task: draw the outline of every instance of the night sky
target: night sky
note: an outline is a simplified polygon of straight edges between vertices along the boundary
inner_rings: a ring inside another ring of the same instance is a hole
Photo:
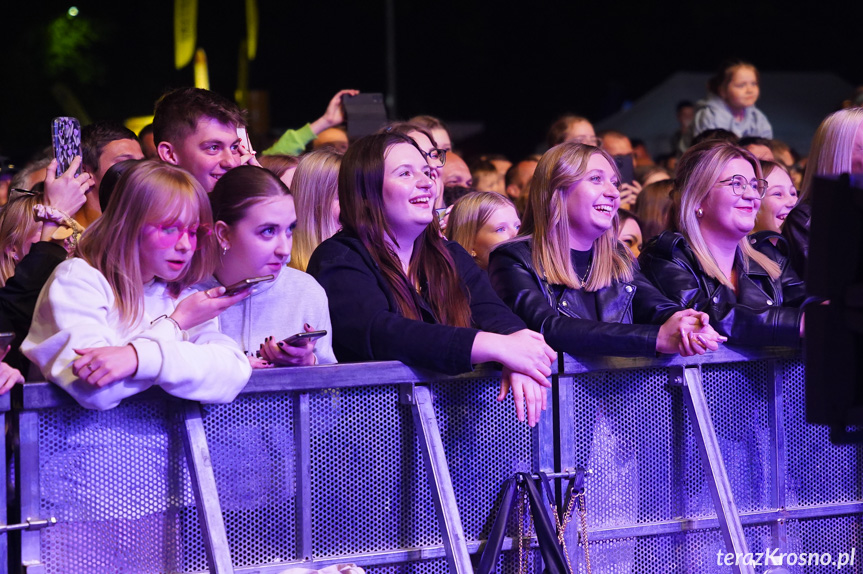
[[[711,72],[721,59],[732,56],[751,60],[763,71],[831,71],[853,84],[863,84],[862,40],[863,2],[819,3],[805,10],[775,1],[682,2],[626,4],[611,2],[420,2],[396,0],[397,114],[402,118],[425,112],[450,121],[483,122],[486,132],[465,144],[469,151],[501,152],[516,157],[532,152],[556,116],[571,111],[598,121],[634,100],[676,71]],[[164,90],[193,83],[191,66],[177,72],[173,65],[173,2],[133,3],[78,1],[79,16],[93,31],[92,42],[70,69],[49,71],[47,23],[65,14],[72,2],[4,2],[2,64],[4,83],[0,98],[0,153],[21,161],[48,144],[52,117],[66,114],[51,92],[58,82],[68,87],[93,119],[118,119],[152,113],[153,102]],[[336,90],[349,87],[367,91],[386,91],[384,0],[309,2],[261,0],[258,57],[250,67],[250,88],[269,91],[272,127],[297,127],[318,117]],[[236,87],[238,46],[245,33],[243,1],[203,0],[199,4],[198,44],[208,52],[211,88],[231,98]],[[669,121],[673,122],[673,102],[669,102]]]

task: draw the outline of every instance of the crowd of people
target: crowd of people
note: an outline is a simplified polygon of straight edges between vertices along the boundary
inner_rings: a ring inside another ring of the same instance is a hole
[[[38,158],[14,174],[0,216],[0,331],[14,333],[0,371],[0,391],[29,379],[54,381],[87,408],[106,409],[153,385],[173,395],[206,402],[231,402],[255,369],[390,359],[447,374],[465,373],[481,362],[497,362],[503,369],[499,401],[512,394],[518,419],[535,425],[546,406],[551,366],[559,354],[620,356],[691,355],[713,351],[723,345],[799,347],[805,330],[805,269],[814,177],[863,171],[863,107],[850,107],[828,115],[816,133],[806,162],[774,138],[768,118],[755,107],[759,93],[757,68],[740,61],[728,63],[711,79],[705,101],[677,106],[682,129],[673,137],[677,153],[657,163],[634,137],[616,131],[596,132],[587,118],[567,114],[550,125],[547,152],[515,161],[494,153],[462,160],[441,120],[426,115],[393,124],[349,142],[342,101],[356,90],[339,91],[318,120],[287,133],[259,154],[237,132],[246,122],[236,103],[196,87],[169,91],[156,102],[152,127],[137,135],[116,122],[98,122],[82,128],[82,154],[61,174],[52,158]]]

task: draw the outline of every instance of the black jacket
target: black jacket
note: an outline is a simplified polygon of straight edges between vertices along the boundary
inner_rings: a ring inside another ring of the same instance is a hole
[[[447,241],[447,247],[455,263],[455,269],[469,297],[472,323],[478,328],[453,327],[437,323],[430,308],[420,296],[416,299],[422,309],[423,321],[406,318],[400,314],[394,296],[375,262],[357,237],[342,231],[321,244],[312,255],[307,270],[324,288],[327,293],[333,330],[333,348],[339,362],[353,362],[373,360],[398,360],[410,366],[421,367],[448,374],[456,374],[472,370],[470,356],[474,340],[479,330],[503,334],[509,334],[526,328],[524,323],[503,304],[489,285],[487,276],[459,244]]]
[[[800,307],[806,299],[804,283],[790,267],[787,260],[768,240],[767,233],[749,239],[757,249],[766,254],[779,264],[782,272],[778,279],[772,280],[763,268],[750,260],[748,273],[743,267],[739,254],[734,265],[738,280],[737,292],[704,274],[693,252],[681,234],[667,231],[648,243],[639,258],[642,274],[641,280],[650,282],[637,292],[637,309],[643,311],[644,315],[636,315],[636,320],[662,323],[676,311],[691,308],[708,313],[712,328],[729,338],[728,344],[750,346],[796,346],[800,345],[799,328],[802,312]]]
[[[633,325],[633,302],[638,287],[630,283],[616,283],[595,293],[589,298],[583,291],[546,283],[544,277],[534,270],[532,264],[532,239],[525,238],[500,245],[491,252],[489,263],[489,274],[492,285],[500,296],[527,324],[529,328],[541,332],[550,346],[559,352],[575,355],[611,355],[615,356],[654,355],[659,327],[652,325]]]
[[[788,215],[782,227],[782,235],[787,243],[790,265],[800,278],[805,278],[806,263],[808,258],[810,225],[811,221],[811,211],[812,207],[810,201],[804,201],[795,206]]]
[[[54,243],[41,241],[32,244],[30,251],[16,266],[15,273],[0,290],[0,331],[11,331],[17,334],[12,344],[12,350],[4,361],[26,374],[28,362],[18,350],[29,331],[38,297],[47,280],[56,267],[67,258],[67,253],[63,247]]]

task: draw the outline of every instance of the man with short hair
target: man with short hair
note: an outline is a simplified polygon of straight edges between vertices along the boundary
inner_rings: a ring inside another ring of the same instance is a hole
[[[538,164],[538,160],[536,156],[531,156],[518,162],[507,171],[505,178],[506,189],[506,194],[515,204],[520,215],[523,215],[526,209],[529,193],[529,186],[535,171]]]
[[[242,112],[235,103],[214,92],[198,88],[180,88],[164,94],[156,103],[153,122],[154,138],[159,156],[164,161],[186,169],[199,181],[207,192],[211,192],[217,180],[231,169],[245,163],[258,164],[251,159],[255,156],[243,148],[236,129],[246,125]]]
[[[136,135],[130,130],[120,123],[111,121],[101,121],[84,126],[81,132],[82,158],[82,169],[91,175],[94,183],[87,197],[85,205],[73,216],[83,227],[87,227],[97,219],[102,213],[99,201],[99,190],[102,178],[109,168],[118,163],[125,160],[139,160],[145,158]]]

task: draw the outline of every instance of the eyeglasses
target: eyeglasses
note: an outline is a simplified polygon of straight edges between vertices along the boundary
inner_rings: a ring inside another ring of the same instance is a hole
[[[765,196],[768,184],[768,182],[764,179],[755,178],[749,181],[748,182],[744,176],[737,174],[728,179],[719,181],[718,183],[732,187],[732,193],[737,196],[742,196],[748,186],[749,187],[756,191],[762,200]]]
[[[206,238],[213,233],[209,226],[196,224],[189,226],[181,226],[177,224],[167,223],[165,224],[149,224],[147,225],[155,231],[156,238],[156,242],[159,248],[166,249],[175,246],[183,236],[188,236],[192,249],[197,250],[206,244]]]
[[[446,162],[446,150],[435,148],[427,152],[420,150],[423,156],[424,156],[431,167],[443,167]],[[432,162],[439,162],[439,165],[433,165]]]

